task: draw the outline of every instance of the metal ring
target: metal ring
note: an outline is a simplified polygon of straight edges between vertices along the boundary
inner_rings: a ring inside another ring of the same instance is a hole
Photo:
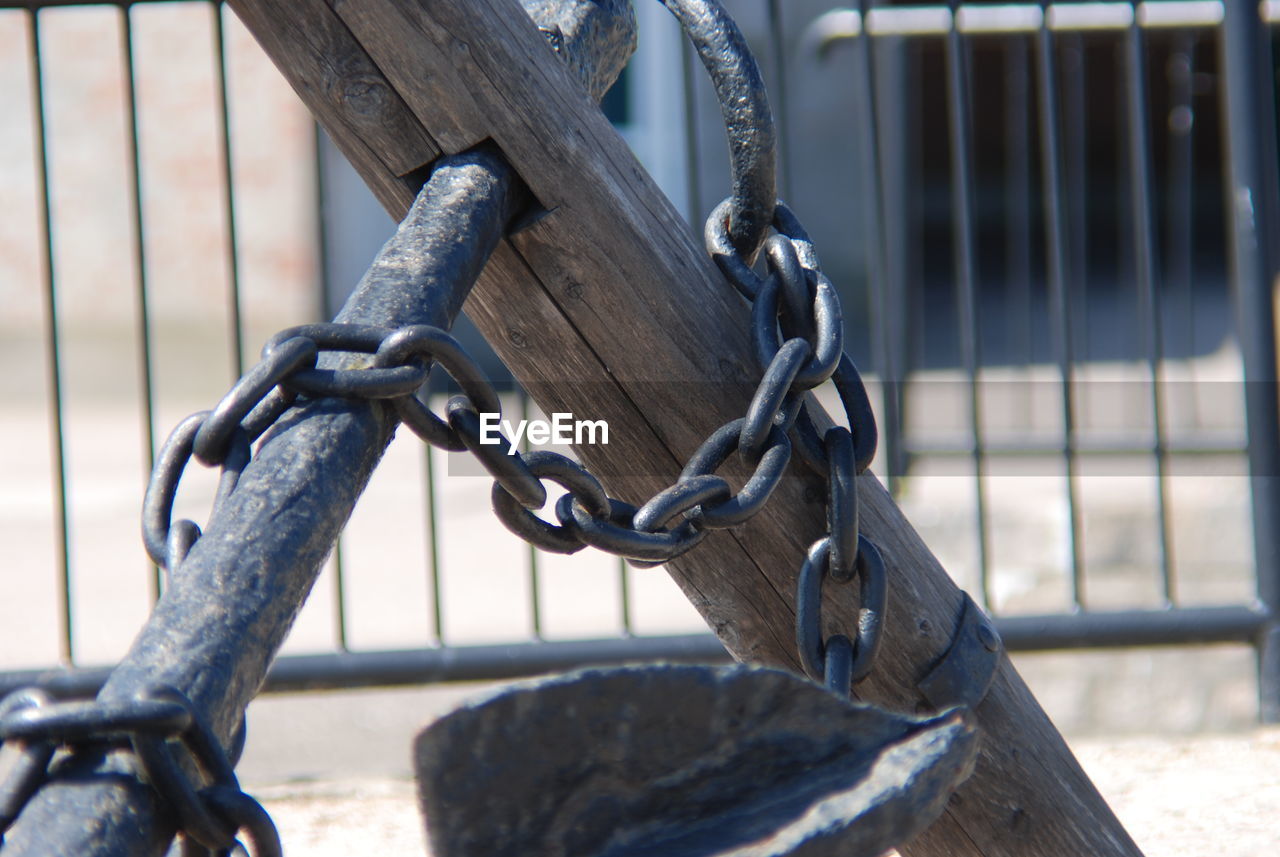
[[[734,21],[717,0],[662,0],[663,4],[673,13],[692,42],[715,87],[729,142],[733,193],[725,219],[732,250],[748,261],[753,258],[774,216],[775,203],[776,135],[763,78],[745,39]]]
[[[857,569],[859,577],[859,600],[852,663],[850,670],[852,684],[861,681],[869,674],[881,643],[884,617],[887,606],[887,580],[882,558],[875,546],[863,536],[859,536]],[[802,664],[807,674],[815,680],[822,680],[825,674],[826,646],[822,639],[821,615],[822,601],[822,580],[827,570],[831,537],[822,537],[811,546],[802,565],[797,579],[796,624],[797,646]]]
[[[547,494],[541,482],[531,471],[520,454],[499,431],[492,442],[486,442],[483,436],[480,416],[473,408],[471,401],[464,397],[458,396],[450,399],[447,408],[449,427],[495,479],[526,509],[539,509],[546,504]]]
[[[244,375],[221,400],[195,437],[193,451],[196,458],[204,464],[211,466],[221,463],[227,452],[227,445],[241,422],[267,395],[271,390],[291,375],[301,369],[314,366],[318,354],[316,342],[308,338],[294,337],[282,342]]]
[[[750,466],[755,466],[759,461],[775,425],[775,419],[786,403],[796,376],[809,357],[810,347],[804,339],[789,339],[776,354],[766,370],[757,387],[750,404],[741,429],[738,450],[744,461]]]
[[[834,581],[841,583],[851,580],[854,574],[858,550],[859,522],[859,511],[857,489],[857,478],[854,467],[854,450],[852,438],[847,429],[837,426],[827,430],[824,441],[828,464],[828,530],[831,540],[829,563],[829,574]]]
[[[752,475],[737,494],[725,501],[714,506],[703,505],[695,520],[700,527],[709,529],[728,528],[745,522],[761,510],[780,481],[791,455],[791,444],[785,432],[775,425],[770,431],[769,442]],[[729,422],[709,436],[687,462],[678,481],[714,473],[738,447],[744,417]]]
[[[442,329],[426,325],[414,325],[402,328],[387,337],[375,354],[374,365],[393,365],[417,357],[424,357],[439,363],[459,386],[477,412],[501,415],[502,407],[498,395],[482,371],[456,339]],[[413,432],[430,444],[452,451],[460,451],[466,447],[445,422],[431,412],[417,396],[411,394],[392,400],[400,418]]]
[[[577,538],[573,529],[562,525],[553,525],[535,515],[511,495],[499,482],[495,482],[490,493],[493,510],[501,522],[511,531],[542,550],[564,554],[574,554],[586,546]],[[602,517],[609,515],[611,511],[608,496],[596,478],[578,463],[562,455],[550,451],[540,450],[524,455],[524,461],[530,472],[540,479],[550,479],[568,490],[593,516]]]
[[[650,560],[660,564],[676,557],[693,548],[705,537],[706,533],[687,521],[671,531],[651,532],[638,532],[632,527],[636,508],[617,499],[610,499],[611,511],[607,518],[593,517],[567,494],[560,498],[555,507],[558,520],[566,527],[572,527],[581,541],[606,552],[631,559]]]
[[[847,419],[854,444],[855,470],[859,475],[865,471],[874,458],[878,441],[878,432],[873,411],[864,385],[856,367],[846,353],[842,354],[838,367],[831,377]],[[825,476],[829,468],[823,443],[823,436],[819,434],[805,407],[797,418],[791,436],[797,452],[803,461],[816,472]]]

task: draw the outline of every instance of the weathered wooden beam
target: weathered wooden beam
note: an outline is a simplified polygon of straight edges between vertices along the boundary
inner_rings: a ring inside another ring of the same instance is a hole
[[[673,481],[686,457],[713,429],[743,414],[756,372],[747,333],[748,309],[710,262],[690,230],[513,0],[306,0],[230,0],[236,10],[394,217],[403,216],[411,197],[410,176],[432,143],[448,154],[490,139],[500,148],[547,213],[499,247],[465,309],[543,407],[610,421],[610,444],[578,450],[616,496],[639,501]],[[1006,658],[975,717],[986,736],[976,772],[937,824],[902,850],[905,855],[1135,855],[1139,853]],[[739,529],[718,533],[666,568],[736,658],[797,670],[794,636],[795,576],[806,546],[822,532],[824,491],[815,478],[796,465],[764,513]],[[888,625],[878,669],[858,690],[861,697],[903,712],[926,706],[917,684],[945,653],[960,617],[963,597],[878,482],[860,479],[864,531],[881,547],[892,579]],[[828,590],[829,615],[852,616],[855,605],[849,586]],[[370,104],[393,124],[369,129]]]

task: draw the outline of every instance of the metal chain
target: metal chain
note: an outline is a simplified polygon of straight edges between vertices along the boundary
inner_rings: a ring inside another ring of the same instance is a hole
[[[179,425],[164,445],[144,501],[144,537],[151,559],[171,573],[201,534],[194,521],[171,521],[173,498],[190,458],[223,468],[214,510],[233,491],[252,444],[298,396],[385,399],[410,428],[429,444],[450,451],[469,450],[495,479],[491,496],[494,513],[511,530],[542,550],[570,555],[588,545],[626,558],[638,568],[662,564],[691,550],[713,530],[738,526],[760,513],[785,472],[794,450],[828,480],[828,533],[810,548],[797,584],[797,644],[805,672],[839,690],[866,678],[878,650],[886,600],[885,568],[876,547],[859,533],[857,478],[874,456],[877,435],[865,387],[843,348],[842,315],[834,287],[818,268],[812,244],[790,211],[779,202],[774,215],[775,234],[765,242],[765,275],[759,277],[739,256],[739,286],[752,295],[752,341],[762,375],[745,415],[714,431],[691,456],[676,482],[637,507],[608,496],[598,479],[577,462],[551,451],[518,452],[500,431],[491,430],[483,443],[481,413],[501,421],[502,401],[479,367],[448,332],[428,325],[396,329],[344,324],[310,324],[282,331],[265,344],[261,362],[236,384],[213,411],[195,414]],[[860,605],[853,637],[821,638],[821,585],[826,577],[839,584],[859,579]],[[850,422],[819,435],[807,410],[806,394],[829,379],[833,382]],[[443,419],[416,396],[433,362],[440,364],[464,392],[449,400]],[[322,351],[372,354],[370,368],[331,370],[314,368]],[[753,474],[737,492],[716,472],[736,452]],[[555,524],[534,515],[549,499],[544,479],[568,491],[554,504]]]
[[[241,790],[230,757],[238,756],[244,741],[243,723],[227,753],[184,695],[171,687],[158,685],[130,700],[56,702],[40,690],[20,690],[0,701],[0,745],[15,745],[19,757],[0,787],[0,840],[44,779],[59,747],[129,748],[138,760],[143,774],[170,811],[185,838],[183,854],[189,857],[214,853],[224,855],[238,847],[257,857],[281,857],[281,844],[275,827],[262,805]],[[199,787],[192,784],[180,762],[179,751],[187,756],[207,781]],[[252,847],[246,849],[236,838],[243,832]]]

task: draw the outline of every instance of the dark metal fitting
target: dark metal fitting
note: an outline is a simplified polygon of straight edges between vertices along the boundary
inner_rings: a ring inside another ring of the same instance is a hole
[[[761,510],[782,478],[791,455],[791,444],[785,433],[776,425],[770,429],[768,444],[751,477],[737,494],[716,505],[702,505],[695,519],[700,527],[706,529],[718,529],[736,526],[751,518]],[[738,447],[745,418],[739,418],[728,423],[709,436],[690,458],[679,477],[679,482],[714,473]]]
[[[963,593],[963,601],[957,629],[945,654],[917,686],[929,703],[939,710],[955,706],[977,707],[985,697],[995,677],[1004,649],[1000,636],[989,619],[967,593]]]
[[[636,512],[633,519],[633,527],[640,532],[657,532],[677,515],[684,515],[694,521],[697,516],[688,514],[704,504],[722,502],[732,497],[732,489],[727,481],[716,475],[703,475],[680,481],[655,495]]]
[[[291,407],[298,397],[296,392],[277,386],[266,395],[240,423],[251,443],[256,442],[261,435],[274,425],[281,415]]]
[[[706,536],[706,532],[696,527],[688,521],[669,531],[649,532],[637,532],[634,528],[635,507],[615,499],[610,499],[611,511],[607,518],[593,517],[567,493],[556,503],[556,514],[563,526],[572,527],[581,541],[606,552],[633,560],[649,561],[654,565],[666,562],[693,548]]]
[[[500,432],[494,434],[491,442],[486,442],[482,435],[480,415],[473,408],[470,400],[460,395],[449,399],[447,407],[449,427],[485,468],[525,509],[534,510],[542,508],[547,501],[547,493],[540,480],[530,470],[521,455]]]
[[[887,603],[887,578],[882,558],[877,548],[866,537],[859,536],[858,562],[859,600],[850,674],[852,685],[860,682],[869,674],[880,646]],[[827,573],[831,540],[829,535],[817,541],[810,547],[797,579],[796,620],[797,648],[806,673],[815,680],[822,680],[826,670],[827,645],[822,638],[822,582]]]
[[[500,398],[479,367],[452,336],[442,329],[425,325],[404,327],[388,337],[375,356],[375,364],[390,364],[418,357],[425,357],[438,362],[462,389],[464,397],[471,402],[470,408],[479,413],[501,415],[502,409]],[[436,447],[455,452],[470,448],[451,426],[431,412],[425,403],[414,394],[391,400],[401,421],[423,440]]]
[[[810,356],[810,345],[804,339],[790,339],[774,355],[755,391],[740,432],[738,451],[744,462],[753,467],[759,462],[774,429],[775,423],[787,400],[798,372]]]
[[[828,430],[823,440],[828,463],[828,530],[831,540],[829,560],[829,574],[833,581],[841,583],[851,580],[856,570],[859,530],[859,509],[852,437],[847,429],[837,426]]]
[[[842,354],[837,368],[830,379],[836,390],[847,419],[854,444],[855,472],[860,474],[866,470],[874,458],[878,442],[878,432],[873,411],[865,387],[856,367],[847,354]],[[801,459],[814,471],[825,476],[829,467],[822,437],[818,432],[806,408],[802,410],[795,422],[791,437]]]
[[[270,391],[294,373],[306,368],[314,367],[318,352],[316,342],[310,338],[292,337],[283,341],[266,353],[262,361],[248,371],[221,400],[195,436],[193,450],[195,457],[202,463],[209,466],[220,464],[227,454],[227,447],[232,435],[241,425],[242,420],[267,396]]]
[[[494,513],[507,528],[538,548],[555,553],[572,554],[586,546],[577,538],[573,528],[549,523],[535,515],[521,504],[499,482],[495,482],[490,493]],[[524,461],[530,472],[540,479],[549,479],[567,489],[593,517],[606,517],[612,512],[609,499],[597,479],[578,463],[562,455],[549,451],[535,451],[524,455]]]

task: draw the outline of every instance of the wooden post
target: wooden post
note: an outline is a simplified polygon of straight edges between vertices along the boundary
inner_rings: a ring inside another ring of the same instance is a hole
[[[231,4],[394,218],[403,216],[416,191],[415,175],[439,153],[456,153],[487,139],[497,144],[547,213],[499,247],[465,309],[543,408],[609,421],[610,443],[578,450],[615,496],[638,502],[674,481],[683,462],[711,431],[743,414],[757,373],[748,336],[748,307],[720,275],[688,227],[514,0],[230,0]],[[1140,855],[1009,662],[1004,656],[994,682],[975,715],[985,737],[976,773],[952,800],[942,820],[900,851],[905,855],[1016,855]],[[824,487],[795,463],[763,514],[738,529],[715,533],[667,569],[729,650],[740,660],[798,670],[794,639],[795,578],[805,550],[824,528]],[[917,684],[946,651],[959,620],[964,598],[876,480],[861,479],[863,530],[880,546],[890,573],[890,600],[885,643],[873,677],[858,687],[859,697],[901,712],[927,708]],[[826,594],[830,616],[853,616],[855,587],[832,587]]]

